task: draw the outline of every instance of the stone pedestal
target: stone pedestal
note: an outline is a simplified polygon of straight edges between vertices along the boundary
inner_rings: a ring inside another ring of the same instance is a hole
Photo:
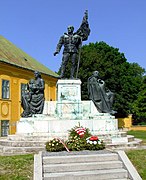
[[[57,85],[57,99],[58,103],[61,102],[67,101],[71,102],[69,101],[74,102],[80,102],[81,100],[81,81],[79,80],[72,80],[68,79],[70,80],[58,80]]]
[[[76,119],[81,118],[81,81],[79,80],[58,80],[57,85],[57,115],[60,117],[64,118],[69,118]]]

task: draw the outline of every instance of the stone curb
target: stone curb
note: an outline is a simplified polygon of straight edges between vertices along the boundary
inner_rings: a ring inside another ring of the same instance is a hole
[[[42,152],[38,152],[40,153],[34,155],[34,169],[33,176],[33,180],[42,180]]]
[[[135,180],[142,180],[142,179],[133,165],[129,159],[124,151],[119,151],[121,150],[117,151],[118,154],[120,158],[124,164],[124,165],[128,172],[130,177],[130,179]]]

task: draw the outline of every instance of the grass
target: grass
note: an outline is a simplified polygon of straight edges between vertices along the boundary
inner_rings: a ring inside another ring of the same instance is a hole
[[[32,180],[33,178],[33,167],[34,155],[32,154],[28,154],[30,155],[24,155],[6,156],[0,156],[0,180]]]
[[[146,180],[146,150],[128,150],[130,151],[126,151],[126,153],[128,157],[131,161],[133,165],[134,165],[142,179],[142,180]]]
[[[131,161],[135,167],[142,178],[144,180],[146,180],[146,150],[128,150],[130,151],[126,151],[126,153],[128,157]],[[134,135],[135,138],[139,138],[139,139],[143,140],[142,145],[146,145],[146,131],[138,131],[130,130],[132,131],[128,131],[127,134],[130,135]]]
[[[141,143],[146,145],[146,131],[138,131],[130,130],[132,131],[128,131],[127,134],[130,135],[134,135],[135,138],[138,138],[144,141]]]

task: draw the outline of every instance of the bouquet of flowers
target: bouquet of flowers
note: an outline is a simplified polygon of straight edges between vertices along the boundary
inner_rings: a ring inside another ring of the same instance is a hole
[[[74,151],[78,151],[85,150],[86,148],[87,143],[86,142],[86,138],[92,135],[90,134],[92,133],[90,133],[88,128],[85,128],[80,126],[76,126],[70,130],[69,131],[69,137],[67,141],[66,142],[67,148],[68,146],[69,150]]]
[[[62,151],[66,150],[64,145],[63,144],[61,140],[60,142],[60,139],[55,138],[51,140],[47,142],[46,142],[45,146],[46,144],[46,150],[50,152],[55,152]]]
[[[102,140],[99,139],[98,136],[93,136],[86,138],[86,141],[89,146],[88,145],[89,149],[90,150],[95,150],[104,149],[105,147],[105,146]]]

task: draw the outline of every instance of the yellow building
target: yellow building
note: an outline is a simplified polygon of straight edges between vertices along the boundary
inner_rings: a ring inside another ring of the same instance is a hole
[[[0,38],[0,136],[6,136],[9,134],[15,134],[16,130],[16,121],[20,120],[20,115],[22,111],[21,104],[21,95],[24,90],[25,90],[27,82],[32,78],[34,78],[34,70],[41,72],[42,77],[45,81],[45,100],[48,101],[56,100],[56,84],[58,75],[40,63],[17,47],[9,41],[3,37],[1,35]]]
[[[121,129],[125,128],[130,129],[128,128],[132,127],[132,114],[130,114],[126,117],[122,118],[118,118],[118,128],[123,128]]]

